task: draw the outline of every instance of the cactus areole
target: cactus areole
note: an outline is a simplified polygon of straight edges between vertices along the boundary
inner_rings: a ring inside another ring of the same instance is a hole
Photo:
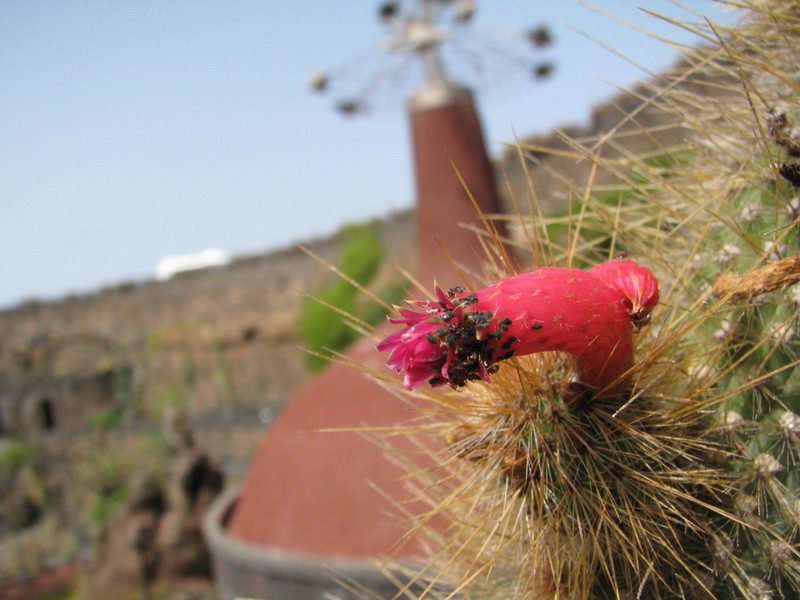
[[[404,373],[404,386],[412,391],[426,383],[434,387],[447,384],[455,388],[477,379],[487,381],[499,362],[515,356],[547,351],[562,351],[574,356],[579,382],[591,388],[602,390],[618,387],[633,362],[633,334],[646,322],[659,297],[658,282],[648,269],[630,260],[608,260],[588,270],[546,267],[506,278],[476,292],[466,293],[459,287],[444,292],[437,287],[438,301],[421,301],[413,303],[422,310],[399,308],[400,318],[392,318],[389,322],[405,326],[385,338],[376,348],[390,353],[387,365]]]

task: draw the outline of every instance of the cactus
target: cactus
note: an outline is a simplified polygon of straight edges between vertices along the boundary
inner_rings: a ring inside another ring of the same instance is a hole
[[[660,156],[605,160],[600,149],[569,140],[577,157],[590,160],[619,179],[623,203],[614,206],[601,191],[586,189],[563,249],[541,235],[547,228],[521,216],[521,229],[529,233],[532,264],[599,265],[588,272],[546,268],[502,279],[476,292],[453,292],[418,304],[425,312],[401,309],[400,329],[379,345],[391,352],[389,366],[406,371],[405,385],[425,401],[425,433],[446,441],[445,451],[431,449],[439,466],[432,470],[415,469],[421,499],[431,504],[416,526],[434,539],[432,562],[412,577],[422,590],[413,597],[604,599],[608,598],[800,598],[800,337],[798,333],[800,262],[800,78],[797,49],[800,39],[800,4],[787,0],[741,2],[749,11],[738,27],[726,29],[704,22],[692,26],[707,43],[686,53],[684,69],[665,79],[648,103],[673,116],[688,140],[679,148],[659,148]],[[565,297],[537,305],[530,292],[523,302],[508,293],[492,304],[487,301],[524,278],[547,277],[546,291],[561,287],[566,273],[584,295],[601,273],[607,286],[626,272],[615,267],[632,261],[606,261],[621,249],[654,273],[662,293],[648,327],[637,333],[632,317],[609,348],[606,367],[582,360],[592,341],[575,336],[575,343],[532,350],[536,314],[580,316]],[[471,330],[466,362],[448,328],[454,319],[459,333],[491,310],[488,342]],[[726,93],[707,98],[679,84],[692,76]],[[508,342],[517,354],[498,360],[496,347]],[[632,339],[633,359],[625,350]],[[513,327],[527,325],[524,336]]]

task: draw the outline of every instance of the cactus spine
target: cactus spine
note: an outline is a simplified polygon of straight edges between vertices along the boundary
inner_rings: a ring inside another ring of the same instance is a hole
[[[611,162],[599,148],[569,140],[577,156],[611,172],[621,183],[616,204],[601,192],[588,189],[564,247],[542,236],[542,224],[521,218],[536,264],[593,265],[623,250],[655,273],[663,290],[650,327],[636,335],[636,358],[624,389],[597,395],[575,385],[576,372],[565,354],[549,353],[509,358],[488,381],[471,382],[459,392],[417,391],[437,407],[426,432],[447,440],[447,450],[438,455],[439,468],[432,472],[414,471],[432,511],[419,519],[439,546],[430,565],[416,576],[417,583],[428,582],[416,597],[605,599],[609,598],[800,598],[800,376],[799,293],[800,267],[800,63],[800,4],[787,0],[732,2],[748,11],[739,27],[725,29],[702,22],[693,26],[706,44],[686,52],[686,66],[661,82],[649,101],[684,131],[685,145],[659,148],[657,160],[631,156]],[[701,91],[680,84],[693,77],[700,81]]]

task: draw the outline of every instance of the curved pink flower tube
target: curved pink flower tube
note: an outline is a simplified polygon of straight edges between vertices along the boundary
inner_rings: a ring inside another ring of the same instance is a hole
[[[412,390],[426,383],[435,387],[446,383],[455,388],[475,379],[490,381],[490,371],[495,364],[512,356],[547,351],[561,351],[573,354],[580,382],[593,388],[602,389],[620,383],[621,376],[633,363],[633,334],[646,322],[659,297],[658,282],[649,270],[631,260],[609,260],[588,270],[547,267],[503,279],[477,292],[465,293],[458,287],[444,293],[437,287],[438,301],[414,302],[422,311],[399,308],[400,317],[389,322],[405,326],[384,339],[377,347],[379,351],[390,351],[387,364],[398,371],[404,371],[404,386]]]

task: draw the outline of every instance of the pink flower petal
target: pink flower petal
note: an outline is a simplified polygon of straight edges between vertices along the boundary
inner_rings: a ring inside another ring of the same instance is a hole
[[[382,351],[391,351],[387,364],[398,371],[405,371],[404,384],[410,390],[427,383],[434,387],[447,383],[453,387],[459,387],[474,379],[490,381],[489,366],[512,356],[554,350],[569,352],[575,356],[579,378],[588,385],[600,388],[616,384],[633,362],[632,334],[658,302],[658,283],[649,270],[632,261],[613,260],[597,265],[589,271],[549,267],[507,278],[474,293],[445,293],[436,286],[437,301],[418,301],[414,303],[421,311],[404,308],[397,309],[401,317],[389,321],[405,327],[387,336],[377,347]]]

